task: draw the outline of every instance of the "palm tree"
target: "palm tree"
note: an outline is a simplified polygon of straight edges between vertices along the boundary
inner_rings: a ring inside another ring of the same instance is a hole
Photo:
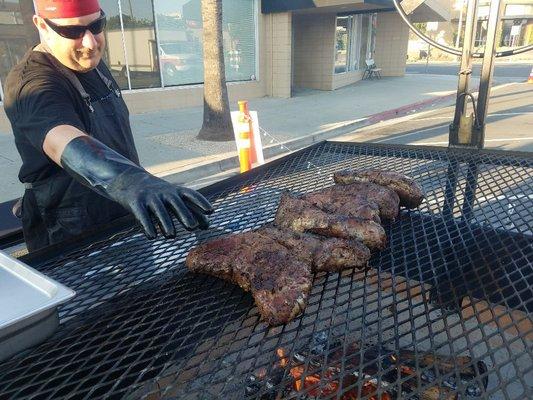
[[[204,108],[203,125],[198,135],[198,139],[214,141],[228,141],[234,139],[225,74],[225,68],[223,48],[222,19],[222,0],[202,0],[203,39],[204,67]]]

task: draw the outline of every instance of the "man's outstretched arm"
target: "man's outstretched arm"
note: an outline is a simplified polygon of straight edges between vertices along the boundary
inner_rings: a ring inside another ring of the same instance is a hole
[[[78,181],[98,193],[120,204],[131,212],[142,225],[147,237],[155,239],[157,232],[152,220],[153,215],[166,237],[175,237],[175,228],[170,214],[174,214],[186,229],[191,230],[198,228],[207,229],[209,225],[208,215],[214,212],[211,204],[198,192],[188,188],[173,185],[153,175],[102,143],[74,127],[69,125],[61,125],[49,130],[43,143],[43,149],[46,155]]]

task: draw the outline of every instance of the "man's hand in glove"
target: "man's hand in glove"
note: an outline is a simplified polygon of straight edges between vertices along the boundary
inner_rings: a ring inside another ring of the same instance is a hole
[[[173,213],[186,229],[193,230],[197,228],[206,229],[210,226],[207,215],[213,212],[211,204],[198,192],[188,188],[175,186],[140,169],[136,171],[131,171],[118,175],[109,186],[107,192],[112,200],[116,201],[131,211],[142,225],[146,234],[150,238],[156,238],[156,231],[151,219],[150,214],[154,216],[159,224],[165,236],[170,237],[175,236],[175,229],[169,213]]]
[[[209,220],[207,216],[213,212],[213,208],[206,198],[199,193],[191,189],[175,186],[159,178],[152,175],[142,168],[90,136],[84,135],[77,135],[63,146],[54,146],[48,155],[57,162],[72,176],[78,181],[92,189],[96,192],[120,204],[131,212],[143,227],[146,234],[149,238],[156,238],[157,232],[151,216],[153,216],[165,236],[170,237],[175,236],[175,228],[170,215],[174,214],[187,230],[199,229],[207,229],[209,225]]]

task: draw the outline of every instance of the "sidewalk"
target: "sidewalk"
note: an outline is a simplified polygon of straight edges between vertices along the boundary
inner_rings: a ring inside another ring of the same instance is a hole
[[[446,105],[454,101],[457,82],[456,76],[418,75],[407,75],[402,77],[359,82],[353,85],[330,92],[311,90],[297,91],[292,99],[264,98],[250,100],[250,109],[259,111],[260,126],[269,134],[263,140],[263,145],[271,147],[264,152],[267,158],[286,152],[287,148],[294,150],[307,146],[315,142],[335,137],[367,125],[424,109]],[[234,142],[210,142],[200,141],[195,138],[202,124],[203,106],[131,115],[131,122],[142,165],[153,173],[176,182],[188,182],[238,166]],[[21,196],[23,189],[17,178],[20,160],[14,145],[11,132],[1,131],[0,136],[0,167],[3,171],[0,177],[0,203]],[[478,82],[473,79],[472,86],[476,87]],[[236,109],[236,104],[231,104],[231,109]]]

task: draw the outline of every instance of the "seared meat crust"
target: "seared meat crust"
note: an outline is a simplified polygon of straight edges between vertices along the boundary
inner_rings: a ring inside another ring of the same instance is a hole
[[[311,204],[288,193],[283,193],[280,200],[274,223],[279,228],[284,228],[293,230],[297,232],[307,232],[316,233],[324,236],[359,240],[364,244],[371,249],[383,249],[386,244],[386,236],[383,227],[377,223],[373,221],[360,218],[342,216],[334,214],[329,214],[319,209]]]
[[[279,229],[273,226],[265,226],[254,232],[268,238],[273,239],[285,247],[297,258],[301,261],[311,266],[312,272],[325,271],[338,271],[349,268],[366,268],[371,255],[370,251],[365,245],[356,240],[349,240],[337,238],[329,238],[307,233],[300,233],[285,229]]]
[[[396,172],[371,169],[362,169],[360,170],[346,170],[338,172],[334,174],[334,181],[339,184],[345,185],[357,182],[370,182],[387,187],[395,191],[399,195],[401,205],[411,209],[419,206],[424,200],[424,193],[420,185],[410,177]]]
[[[350,196],[355,201],[362,199],[366,201],[375,203],[379,206],[380,218],[383,220],[389,220],[393,221],[398,216],[400,201],[399,197],[395,191],[389,188],[368,182],[355,182],[355,183],[343,185],[339,184],[323,189],[322,192],[326,193],[330,192],[332,196]]]
[[[301,198],[317,207],[323,211],[330,213],[351,217],[355,217],[372,220],[378,223],[381,223],[379,206],[376,202],[368,200],[360,196],[356,197],[333,192],[329,190],[324,191],[322,190],[305,194]]]
[[[301,313],[305,307],[312,282],[312,276],[310,266],[296,258],[283,246],[273,240],[252,232],[227,236],[204,243],[191,250],[185,262],[190,271],[195,272],[205,273],[228,281],[237,284],[246,291],[250,291],[262,317],[269,325],[277,325],[287,323]]]

